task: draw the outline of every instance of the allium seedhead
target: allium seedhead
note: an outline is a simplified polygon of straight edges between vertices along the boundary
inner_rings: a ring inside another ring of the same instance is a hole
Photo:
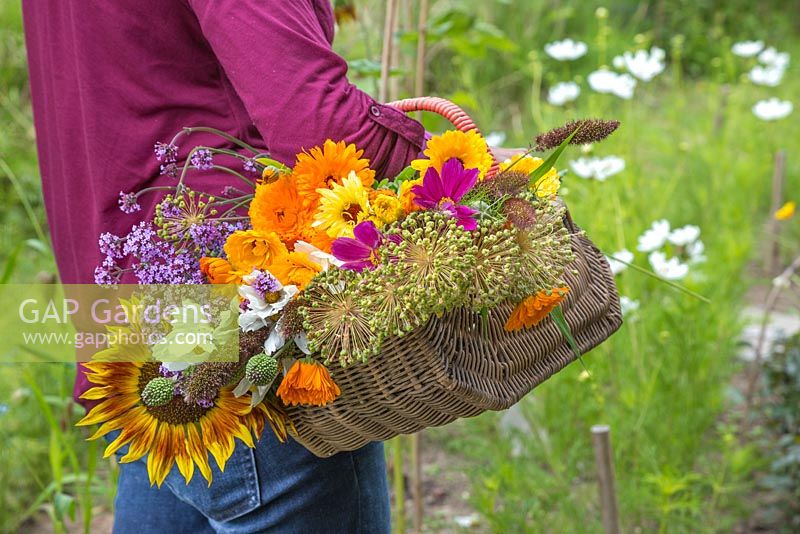
[[[175,382],[169,378],[163,377],[155,377],[150,380],[143,389],[141,393],[141,398],[144,404],[151,407],[160,406],[167,404],[173,399],[175,392]]]
[[[263,353],[252,357],[246,364],[245,376],[249,381],[258,386],[266,386],[271,384],[274,380],[278,373],[278,361],[274,358]]]
[[[539,135],[535,139],[535,150],[540,152],[556,148],[575,131],[577,131],[569,144],[576,145],[581,145],[595,143],[601,141],[613,133],[619,127],[620,122],[616,120],[590,119],[581,119],[572,121],[564,125]]]
[[[295,298],[288,303],[283,309],[280,323],[281,329],[281,334],[286,338],[290,339],[303,332],[303,318],[300,312],[301,307],[306,305],[302,298]]]
[[[504,301],[512,295],[516,283],[520,276],[520,249],[516,241],[516,230],[512,228],[505,228],[502,220],[492,222],[482,222],[473,234],[476,250],[476,261],[472,281],[469,286],[467,302],[472,310],[477,312],[485,308],[492,308]]]
[[[536,207],[530,202],[521,198],[510,198],[503,203],[502,212],[511,223],[516,227],[520,229],[527,230],[533,227],[536,222]]]

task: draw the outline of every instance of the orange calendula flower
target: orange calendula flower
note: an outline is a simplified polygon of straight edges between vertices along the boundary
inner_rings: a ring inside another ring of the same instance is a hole
[[[206,277],[211,284],[240,284],[243,274],[250,274],[234,270],[232,265],[226,260],[222,258],[210,257],[202,257],[200,260],[200,270]]]
[[[796,209],[796,202],[790,201],[785,203],[782,207],[775,212],[774,216],[776,220],[782,221],[790,219],[795,213]]]
[[[268,231],[248,230],[234,232],[227,238],[224,249],[229,261],[236,270],[248,273],[256,268],[262,269],[280,257],[288,254],[288,250],[275,232]]]
[[[505,331],[515,331],[523,328],[529,328],[537,324],[545,318],[559,303],[563,301],[569,290],[567,286],[555,288],[549,293],[542,291],[535,295],[527,298],[520,303],[514,310],[505,325]]]
[[[304,203],[298,191],[297,180],[293,174],[285,174],[273,181],[261,183],[256,186],[255,195],[250,205],[249,214],[254,230],[275,232],[287,246],[291,247],[297,239],[302,239],[303,235],[311,225],[316,205],[308,205]]]
[[[416,185],[421,185],[423,181],[421,177],[413,180],[407,180],[401,183],[398,195],[403,211],[407,214],[418,211],[422,208],[414,202],[415,194],[410,190]]]
[[[276,277],[283,285],[296,285],[301,292],[321,270],[321,266],[317,263],[311,260],[308,254],[300,252],[292,252],[279,257],[269,265],[268,269],[272,275]]]
[[[326,140],[323,147],[316,147],[307,152],[299,153],[293,172],[296,177],[298,191],[306,207],[315,207],[319,197],[318,189],[330,189],[334,183],[341,185],[351,172],[355,172],[365,188],[370,188],[374,182],[375,172],[369,168],[369,160],[361,158],[364,150],[358,150],[354,144],[347,144],[343,141],[336,143],[331,140]]]
[[[314,232],[309,232],[308,242],[312,245],[325,252],[330,254],[333,242],[336,239],[332,237],[325,231],[320,231]]]
[[[297,360],[291,367],[282,381],[277,391],[277,395],[288,405],[309,405],[322,406],[335,400],[341,393],[340,389],[332,379],[328,370],[324,365],[314,361],[307,362],[302,360]]]

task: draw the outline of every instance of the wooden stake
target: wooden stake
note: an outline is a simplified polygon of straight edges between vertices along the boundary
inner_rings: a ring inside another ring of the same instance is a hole
[[[394,35],[396,28],[398,0],[387,0],[386,4],[385,21],[383,37],[383,45],[381,57],[381,81],[379,89],[379,101],[383,103],[387,101],[389,88],[389,78],[392,65],[394,39]]]
[[[772,193],[769,232],[769,241],[770,246],[767,256],[768,263],[766,267],[770,276],[776,275],[780,267],[780,245],[779,241],[781,225],[779,221],[775,219],[774,214],[783,204],[783,196],[785,180],[786,158],[786,150],[780,150],[775,155],[772,182]]]
[[[594,425],[591,429],[596,464],[601,505],[603,526],[606,534],[619,534],[619,526],[615,485],[612,449],[610,439],[610,429],[608,425]]]
[[[417,30],[418,36],[415,75],[415,83],[414,92],[416,97],[424,96],[424,87],[426,63],[427,24],[428,18],[429,4],[429,0],[421,0]],[[417,111],[417,120],[421,121],[422,113]]]
[[[410,477],[410,484],[412,488],[413,498],[413,516],[415,532],[419,533],[422,531],[424,512],[424,505],[422,489],[422,465],[420,452],[422,433],[418,432],[409,436],[411,448],[410,455],[411,470]]]

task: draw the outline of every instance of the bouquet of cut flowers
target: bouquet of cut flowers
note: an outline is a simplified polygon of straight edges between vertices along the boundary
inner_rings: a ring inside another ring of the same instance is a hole
[[[498,164],[478,131],[448,131],[429,140],[422,156],[396,176],[377,176],[360,148],[342,141],[326,140],[322,146],[300,152],[291,168],[233,137],[210,128],[185,128],[170,143],[156,143],[155,154],[170,185],[120,195],[119,204],[124,213],[136,213],[143,194],[162,194],[151,219],[135,224],[127,236],[101,235],[98,243],[105,258],[95,272],[97,284],[114,285],[128,272],[142,284],[166,285],[207,284],[236,287],[233,301],[218,298],[216,318],[207,328],[215,333],[238,330],[236,358],[222,362],[208,356],[224,336],[216,335],[210,347],[190,346],[194,360],[186,362],[158,346],[111,345],[86,364],[93,386],[83,397],[100,402],[79,424],[101,424],[93,438],[121,428],[121,434],[105,449],[108,455],[129,444],[123,463],[146,456],[151,483],[161,485],[174,463],[188,481],[196,468],[211,484],[210,452],[222,470],[238,438],[252,448],[266,421],[281,441],[294,430],[286,408],[292,406],[322,406],[335,402],[341,391],[328,369],[361,364],[380,353],[386,339],[401,337],[459,307],[484,318],[504,302],[516,305],[504,324],[508,332],[532,327],[550,315],[569,340],[571,334],[558,306],[570,290],[563,278],[574,258],[570,232],[564,225],[565,208],[556,197],[562,177],[553,165],[566,145],[601,141],[618,127],[616,121],[586,120],[573,122],[540,136],[532,149]],[[189,184],[194,172],[227,172],[233,183],[218,196],[195,190]],[[219,135],[231,148],[196,146],[181,160],[177,143],[198,131]],[[158,326],[166,337],[177,335],[183,326],[172,320]],[[136,361],[118,362],[108,356],[128,352],[140,354]],[[546,161],[530,153],[554,149]],[[131,321],[125,328],[133,330],[144,328]]]

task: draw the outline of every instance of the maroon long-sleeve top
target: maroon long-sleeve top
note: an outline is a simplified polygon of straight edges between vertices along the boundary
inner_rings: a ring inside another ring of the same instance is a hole
[[[399,112],[379,104],[348,82],[346,62],[331,49],[334,25],[330,0],[22,0],[31,89],[44,198],[59,274],[64,283],[93,283],[93,270],[100,259],[96,242],[101,231],[124,235],[138,219],[118,211],[119,193],[172,182],[160,173],[152,151],[154,141],[168,141],[183,126],[212,126],[270,152],[278,160],[291,165],[297,152],[320,144],[327,138],[350,141],[363,149],[380,176],[397,172],[419,153],[424,138],[423,126]],[[231,181],[227,175],[204,174],[200,189],[220,188]],[[195,133],[183,143],[229,148],[218,138]],[[148,217],[157,198],[143,197],[139,219]],[[88,387],[83,376],[79,375],[76,393]]]

